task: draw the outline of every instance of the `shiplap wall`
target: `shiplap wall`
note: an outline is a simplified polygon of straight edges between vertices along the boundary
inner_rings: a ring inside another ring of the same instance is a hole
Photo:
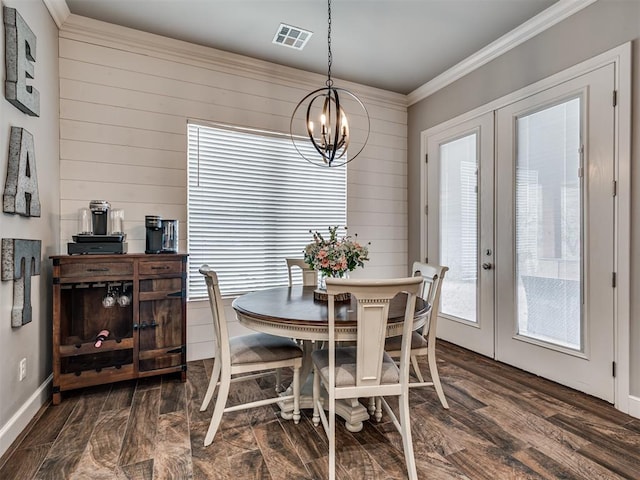
[[[60,169],[61,253],[66,253],[66,244],[77,231],[77,211],[94,199],[107,199],[114,208],[123,208],[129,252],[143,252],[145,248],[144,216],[152,214],[180,221],[180,251],[186,251],[187,217],[187,121],[215,122],[288,132],[290,117],[297,102],[310,91],[324,85],[325,77],[200,46],[71,15],[59,31],[60,109]],[[406,96],[336,80],[336,85],[352,90],[363,100],[371,118],[371,131],[367,147],[360,156],[348,165],[348,195],[347,214],[349,231],[370,242],[371,259],[364,269],[353,273],[354,277],[385,277],[406,275],[408,271],[407,246],[407,111]],[[188,358],[192,360],[212,356],[212,331],[207,302],[191,302],[188,309]]]

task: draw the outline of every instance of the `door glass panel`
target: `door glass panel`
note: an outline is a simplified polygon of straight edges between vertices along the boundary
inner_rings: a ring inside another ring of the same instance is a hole
[[[581,246],[582,228],[580,162],[580,99],[576,98],[517,119],[516,203],[517,332],[522,335],[576,350],[581,350]]]
[[[477,134],[475,133],[440,145],[440,227],[439,232],[440,264],[450,267],[445,280],[442,285],[440,313],[473,322],[477,322],[477,257],[478,233],[477,222],[478,200],[477,175],[478,166],[477,153]]]

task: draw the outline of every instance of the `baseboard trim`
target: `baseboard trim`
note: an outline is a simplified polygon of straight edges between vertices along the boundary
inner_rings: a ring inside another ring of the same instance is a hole
[[[50,399],[50,388],[53,377],[52,373],[36,390],[15,414],[11,417],[7,423],[0,428],[0,456],[1,458],[28,425],[41,408]]]
[[[629,395],[629,409],[628,414],[636,418],[640,418],[640,397],[632,396],[634,395]]]

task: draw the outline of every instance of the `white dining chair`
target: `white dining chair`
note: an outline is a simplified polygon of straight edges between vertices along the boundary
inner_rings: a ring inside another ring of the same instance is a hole
[[[409,387],[433,386],[443,407],[449,410],[449,406],[442,387],[438,370],[436,356],[436,334],[440,300],[441,289],[448,267],[418,262],[414,262],[412,270],[415,276],[420,276],[423,280],[422,291],[420,295],[431,307],[427,321],[423,327],[412,334],[410,355],[413,368],[418,381],[410,383]],[[399,358],[401,353],[401,337],[391,337],[386,340],[385,349],[392,358]],[[431,376],[431,382],[425,382],[416,357],[426,355]]]
[[[317,271],[310,267],[304,260],[300,259],[286,258],[286,262],[288,271],[288,277],[289,287],[293,286],[293,271],[297,268],[301,269],[302,275],[302,282],[303,286],[317,286],[318,279],[318,275]]]
[[[417,480],[417,475],[412,440],[408,394],[410,351],[410,344],[416,300],[423,281],[419,276],[387,280],[339,279],[329,278],[326,282],[328,298],[328,348],[314,351],[311,356],[314,368],[313,399],[313,421],[316,426],[321,422],[329,440],[329,479],[335,479],[336,458],[335,411],[335,399],[349,399],[363,397],[375,397],[389,415],[402,438],[408,476],[409,480]],[[335,295],[349,292],[357,301],[357,338],[356,345],[337,347],[336,325]],[[399,294],[407,294],[402,331],[402,346],[399,366],[384,350],[390,301]],[[399,420],[386,402],[384,396],[399,396]],[[328,414],[324,413],[321,397],[321,383],[326,390],[328,398]]]
[[[207,265],[203,265],[199,270],[205,279],[213,318],[216,346],[213,372],[200,411],[206,410],[218,386],[219,387],[212,418],[204,442],[205,447],[212,443],[224,413],[258,407],[284,401],[293,400],[293,423],[300,423],[300,372],[303,354],[302,349],[291,339],[263,333],[257,333],[230,338],[216,272]],[[231,383],[255,379],[270,374],[275,374],[275,369],[286,368],[293,368],[292,394],[279,396],[237,405],[225,407]]]

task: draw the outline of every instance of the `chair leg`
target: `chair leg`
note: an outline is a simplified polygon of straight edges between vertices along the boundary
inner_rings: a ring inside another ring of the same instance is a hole
[[[416,355],[411,355],[411,363],[413,367],[415,373],[420,383],[424,383],[424,379],[418,364],[417,357]]]
[[[281,374],[281,370],[282,369],[278,368],[275,371],[275,390],[276,394],[280,393],[284,390],[282,384]]]
[[[299,424],[301,416],[300,411],[300,367],[296,367],[298,368],[294,368],[293,377],[293,392],[294,398],[293,415],[293,419],[295,424]]]
[[[335,480],[336,470],[336,429],[335,406],[335,399],[330,393],[329,408],[329,419],[328,417],[329,425],[328,439],[329,441],[329,480]]]
[[[217,384],[219,380],[221,369],[221,361],[219,358],[219,354],[215,356],[213,370],[206,393],[203,401],[200,408],[200,411],[205,411],[214,395]]]
[[[226,404],[230,386],[230,376],[228,373],[222,375],[220,386],[211,421],[206,434],[204,442],[204,446],[207,446],[211,444],[219,427]]]
[[[314,365],[313,378],[313,414],[312,419],[314,426],[318,426],[320,422],[320,417],[318,404],[320,397],[320,376],[317,370]]]
[[[403,443],[403,447],[408,475],[409,480],[418,480],[412,440],[411,428],[409,412],[408,387],[404,391],[399,398],[399,409],[401,432]]]
[[[369,397],[368,412],[370,416],[373,416],[375,414],[376,398],[374,397]]]
[[[434,348],[430,348],[427,353],[428,353],[428,362],[431,376],[436,392],[441,403],[445,409],[449,409],[448,403],[445,397],[438,372]]]
[[[382,398],[380,397],[375,397],[375,418],[377,422],[380,422],[382,418]]]

